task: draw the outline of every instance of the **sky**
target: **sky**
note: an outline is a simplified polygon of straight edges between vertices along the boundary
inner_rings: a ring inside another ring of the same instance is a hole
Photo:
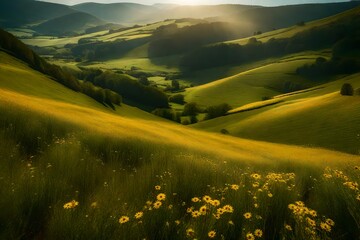
[[[340,2],[345,0],[41,0],[44,1],[58,3],[70,5],[74,5],[79,3],[88,2],[108,3],[121,2],[130,2],[139,3],[143,4],[150,5],[157,3],[172,3],[186,5],[200,5],[211,4],[209,5],[218,4],[227,4],[225,3],[237,4],[258,5],[267,6],[288,5],[292,4],[315,3],[319,3]]]

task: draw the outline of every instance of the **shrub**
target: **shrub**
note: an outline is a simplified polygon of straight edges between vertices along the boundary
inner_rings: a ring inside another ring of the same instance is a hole
[[[199,108],[197,104],[198,103],[192,102],[191,103],[187,103],[184,107],[184,109],[182,115],[185,116],[192,116],[197,115],[198,112],[199,114]]]
[[[205,120],[207,120],[223,116],[230,110],[232,109],[230,105],[226,103],[224,103],[222,104],[208,107],[206,110],[207,113],[205,117]]]
[[[343,84],[343,85],[341,89],[340,94],[344,96],[353,96],[354,94],[354,90],[351,84],[347,83]]]
[[[170,102],[181,104],[181,105],[185,103],[184,99],[184,95],[180,94],[175,94],[177,95],[170,96],[169,99]]]
[[[182,120],[181,124],[184,125],[189,125],[190,123],[188,119],[183,119],[185,120]]]
[[[228,135],[229,133],[230,132],[226,129],[221,129],[220,133],[225,134],[223,135]]]
[[[152,110],[152,115],[153,114],[160,117],[173,121],[179,122],[181,121],[180,116],[177,112],[172,109],[166,108],[158,108],[153,111]]]

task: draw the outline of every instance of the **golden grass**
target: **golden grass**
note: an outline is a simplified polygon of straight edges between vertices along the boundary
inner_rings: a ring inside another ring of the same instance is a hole
[[[358,157],[336,152],[320,149],[314,149],[253,141],[241,139],[189,129],[185,127],[171,123],[148,120],[134,119],[123,117],[89,108],[67,103],[30,96],[26,96],[12,91],[0,89],[0,100],[1,104],[11,105],[18,111],[29,111],[44,114],[62,120],[66,123],[74,124],[82,128],[86,131],[91,131],[106,136],[113,136],[125,139],[137,139],[159,145],[185,148],[193,151],[212,155],[227,159],[233,159],[234,161],[259,162],[271,164],[285,162],[304,163],[304,159],[307,159],[307,163],[312,164],[316,163],[320,165],[335,162],[349,161],[359,159]]]

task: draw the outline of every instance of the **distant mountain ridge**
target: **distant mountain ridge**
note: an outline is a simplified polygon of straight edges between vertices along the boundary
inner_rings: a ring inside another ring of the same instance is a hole
[[[14,0],[6,1],[1,0],[0,3],[0,27],[4,27],[8,28],[15,27],[20,27],[24,25],[38,23],[51,19],[77,12],[68,6],[59,4],[29,0]]]
[[[99,26],[105,24],[105,22],[89,14],[81,12],[72,13],[56,18],[52,19],[33,28],[39,33],[47,35],[71,35],[79,33],[85,33],[86,29],[93,27]]]

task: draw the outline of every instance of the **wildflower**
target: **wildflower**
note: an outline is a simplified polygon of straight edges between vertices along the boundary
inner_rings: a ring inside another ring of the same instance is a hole
[[[192,213],[192,217],[195,218],[199,217],[201,215],[199,211],[193,211]]]
[[[175,220],[175,224],[178,225],[180,225],[180,220]]]
[[[326,223],[323,222],[322,221],[320,225],[321,229],[322,229],[328,232],[332,231],[331,230],[331,226]]]
[[[151,206],[152,205],[152,201],[148,201],[147,200],[146,205]]]
[[[256,202],[254,205],[255,208],[259,208],[259,206]]]
[[[231,185],[231,189],[237,191],[239,189],[239,185],[233,184]]]
[[[271,198],[273,197],[273,194],[272,193],[268,193],[268,197]]]
[[[216,207],[220,205],[220,201],[218,200],[212,200],[211,203],[211,205]]]
[[[328,218],[327,220],[326,218],[326,224],[330,225],[331,226],[335,226],[335,222],[333,220]]]
[[[200,208],[199,210],[202,215],[205,215],[207,210],[207,208],[205,205],[201,207]]]
[[[234,223],[231,219],[228,223],[228,224],[233,225],[234,225]]]
[[[218,208],[217,210],[217,214],[220,214],[221,215],[225,212],[223,208]]]
[[[309,213],[312,217],[316,217],[317,216],[317,212],[314,210],[310,210]]]
[[[90,206],[92,208],[97,208],[97,204],[98,206],[97,202],[92,202]]]
[[[358,183],[354,182],[346,182],[344,183],[343,184],[343,185],[348,187],[349,188],[353,190],[358,190]]]
[[[225,205],[224,207],[223,205],[223,209],[225,212],[232,213],[234,211],[233,207],[230,205]]]
[[[143,212],[138,212],[135,214],[135,218],[138,219],[142,218],[143,216]]]
[[[166,195],[163,193],[161,193],[157,195],[157,200],[160,201],[164,201],[166,199]]]
[[[161,201],[156,201],[153,206],[154,206],[155,209],[159,209],[161,207],[162,203]]]
[[[297,205],[301,207],[304,207],[306,205],[301,201],[297,201],[295,202],[296,204]]]
[[[290,210],[295,210],[296,206],[293,204],[289,204],[288,207]]]
[[[211,197],[206,195],[206,196],[203,197],[203,199],[206,203],[210,203],[211,199]]]
[[[289,231],[292,231],[292,227],[290,225],[286,224],[285,225],[285,229]]]
[[[257,182],[253,183],[252,185],[254,188],[258,188],[259,187],[259,183]]]
[[[359,201],[360,201],[360,194],[359,194],[356,199]]]
[[[246,219],[250,219],[252,216],[253,215],[249,212],[248,212],[243,215]]]
[[[160,189],[161,191],[161,186],[160,185],[156,185],[155,188],[155,190],[159,191]]]
[[[193,207],[189,207],[188,209],[187,207],[187,213],[192,213],[193,211]]]
[[[332,178],[332,175],[330,174],[325,173],[324,172],[323,177],[328,178],[326,179]]]
[[[63,208],[66,209],[72,209],[78,206],[79,204],[80,203],[74,200],[72,200],[72,201],[65,204],[64,204]]]
[[[216,218],[215,219],[219,220],[221,217],[222,216],[218,213],[212,215]]]
[[[123,224],[129,221],[130,220],[128,216],[123,216],[119,218],[119,223],[122,224]]]
[[[187,237],[188,236],[190,237],[194,236],[195,232],[192,228],[190,228],[186,230]]]
[[[200,201],[201,200],[197,197],[193,197],[191,201],[195,203]]]
[[[263,233],[262,230],[258,229],[257,228],[254,232],[254,235],[257,237],[262,237]]]
[[[214,238],[216,236],[216,232],[213,230],[208,233],[209,238]]]
[[[246,234],[246,239],[249,240],[254,240],[255,238],[253,234],[249,232],[249,233]]]
[[[261,179],[261,175],[260,175],[256,173],[252,174],[251,173],[251,177],[255,179],[256,180]]]
[[[316,222],[310,218],[308,217],[307,216],[306,220],[309,225],[313,227],[317,226],[316,225]]]

